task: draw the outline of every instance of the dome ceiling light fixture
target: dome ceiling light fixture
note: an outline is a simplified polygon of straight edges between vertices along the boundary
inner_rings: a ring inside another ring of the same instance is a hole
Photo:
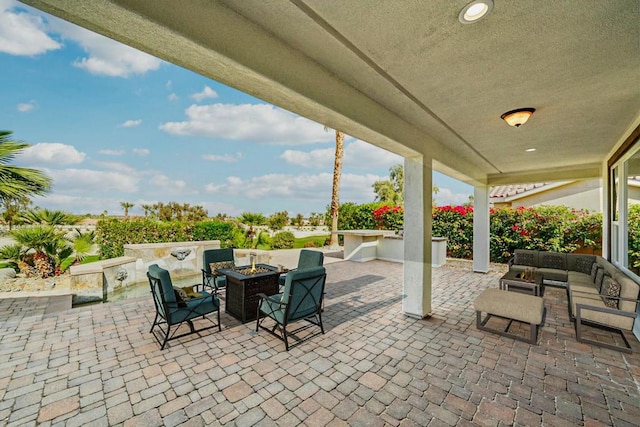
[[[458,17],[459,21],[463,24],[472,24],[477,22],[483,18],[490,13],[494,5],[492,0],[474,0],[466,6],[461,10]]]
[[[535,108],[521,108],[506,112],[500,117],[507,122],[510,126],[515,127],[519,127],[525,123],[526,123],[530,116],[535,112]]]

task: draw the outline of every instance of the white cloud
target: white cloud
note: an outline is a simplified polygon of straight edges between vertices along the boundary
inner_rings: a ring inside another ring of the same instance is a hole
[[[73,196],[55,193],[44,196],[38,196],[34,197],[34,204],[43,208],[58,210],[70,211],[70,207],[72,207],[72,212],[79,214],[89,213],[94,214],[102,214],[106,209],[109,214],[121,213],[122,209],[119,203],[121,199],[116,200],[111,198],[86,196]]]
[[[280,157],[290,164],[306,167],[311,167],[321,169],[326,169],[333,166],[335,152],[335,148],[328,148],[324,149],[318,149],[307,152],[298,150],[285,150]]]
[[[363,141],[359,140],[356,140],[345,147],[345,152],[344,163],[349,165],[351,167],[373,168],[384,167],[388,168],[395,164],[403,164],[404,160],[403,157]]]
[[[332,183],[332,173],[321,173],[313,175],[302,175],[270,174],[244,179],[234,176],[228,177],[222,184],[210,183],[204,187],[206,191],[213,194],[232,195],[241,194],[247,198],[256,200],[263,199],[267,194],[269,198],[285,198],[291,200],[309,200],[330,202]],[[372,187],[374,182],[385,178],[371,174],[362,175],[350,174],[343,174],[340,187],[340,196],[342,200],[347,200],[359,203],[371,202],[375,199]]]
[[[168,80],[165,85],[165,86],[168,90],[172,90],[173,86],[173,84],[172,80]]]
[[[438,193],[434,197],[436,204],[440,206],[453,205],[460,205],[469,202],[469,197],[471,193],[466,194],[464,193],[454,193],[451,189],[445,188],[439,188]]]
[[[226,154],[222,155],[208,154],[203,155],[202,158],[205,160],[213,161],[230,163],[234,163],[242,159],[243,155],[241,152],[238,152],[234,154]]]
[[[18,4],[12,1],[2,1],[0,4],[0,35],[0,52],[15,55],[31,56],[42,54],[48,51],[60,49],[62,45],[45,33],[45,24],[43,18],[24,12],[16,12],[10,11]]]
[[[197,193],[195,190],[189,189],[187,182],[183,180],[170,178],[170,177],[161,173],[156,173],[150,177],[149,182],[152,186],[156,187],[162,190],[163,195],[179,195],[184,196],[188,194],[193,194]]]
[[[99,154],[114,156],[120,156],[124,154],[126,152],[123,150],[115,150],[103,149],[98,151]]]
[[[168,122],[160,125],[159,129],[172,134],[198,136],[275,144],[286,144],[295,145],[331,141],[332,137],[329,132],[325,132],[323,126],[273,106],[264,104],[245,104],[239,105],[221,104],[211,105],[193,105],[187,108],[186,113],[188,120],[181,122]]]
[[[175,93],[171,93],[168,97],[168,100],[171,101],[175,101],[179,99],[179,98]]]
[[[209,86],[205,86],[203,90],[201,92],[195,93],[191,95],[191,98],[198,102],[200,102],[205,99],[211,98],[215,98],[219,97],[215,90],[211,89]]]
[[[137,120],[128,120],[121,124],[120,127],[122,127],[126,128],[139,126],[142,122],[141,118]]]
[[[31,101],[27,102],[18,104],[17,109],[18,111],[23,112],[27,112],[31,111],[37,107],[37,105],[36,101]]]
[[[68,168],[70,169],[54,170],[47,171],[53,179],[56,192],[63,191],[72,191],[87,194],[102,193],[113,190],[126,193],[133,193],[138,191],[138,186],[139,178],[134,174],[115,171],[101,171],[86,169],[80,169]]]
[[[133,151],[133,153],[139,156],[146,156],[150,154],[150,150],[149,149],[139,148],[135,148],[131,151]]]
[[[368,143],[358,140],[345,144],[343,165],[355,168],[363,168],[370,169],[384,167],[390,167],[394,164],[404,162],[402,157]],[[332,168],[334,162],[335,148],[327,148],[313,150],[308,152],[299,150],[287,150],[280,156],[285,162],[299,166],[316,168],[321,169]]]
[[[88,56],[83,58],[79,58],[74,61],[73,65],[96,75],[104,75],[114,77],[127,77],[137,74],[144,74],[149,71],[158,69],[162,61],[159,59],[113,40],[57,18],[51,18],[50,27],[61,34],[65,38],[70,39],[80,44]]]
[[[21,162],[29,164],[47,164],[66,165],[82,163],[86,159],[86,154],[78,151],[72,146],[60,143],[38,143],[27,148],[17,157]]]
[[[99,167],[109,170],[114,171],[121,172],[133,175],[138,175],[139,173],[137,170],[130,166],[125,163],[119,162],[98,161],[94,161],[93,164]]]

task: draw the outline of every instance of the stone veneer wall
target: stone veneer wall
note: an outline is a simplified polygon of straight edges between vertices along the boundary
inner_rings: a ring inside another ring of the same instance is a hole
[[[106,301],[108,294],[121,287],[147,280],[146,273],[149,265],[156,264],[170,271],[173,277],[187,276],[197,274],[202,268],[202,255],[204,250],[220,248],[220,241],[177,242],[124,245],[124,256],[82,265],[72,266],[70,270],[71,280],[71,289],[77,300],[101,300]]]

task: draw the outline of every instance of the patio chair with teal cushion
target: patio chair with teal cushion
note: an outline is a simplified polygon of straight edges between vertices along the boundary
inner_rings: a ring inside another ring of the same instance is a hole
[[[324,335],[321,313],[322,302],[326,277],[326,272],[323,266],[301,269],[297,269],[287,274],[283,293],[268,296],[264,294],[259,294],[260,298],[257,315],[256,333],[260,327],[284,341],[286,350],[289,351],[289,344],[288,337],[311,326],[306,324],[292,331],[286,329],[290,324],[299,320],[304,320],[319,327]],[[268,318],[274,322],[273,327],[267,328],[262,324]]]
[[[226,289],[226,275],[217,274],[217,270],[225,268],[231,268],[235,267],[233,248],[223,248],[221,249],[211,249],[203,251],[203,266],[202,270],[203,280],[203,284],[218,291]]]
[[[169,340],[217,327],[221,331],[220,314],[220,305],[217,294],[199,290],[186,297],[182,296],[184,289],[174,288],[169,272],[155,264],[149,266],[147,273],[156,310],[156,315],[150,331],[154,336],[163,350]],[[213,324],[195,330],[193,320],[200,317]],[[190,331],[177,335],[181,325],[186,322]],[[214,313],[217,315],[217,323],[207,316]],[[153,332],[157,325],[158,332]],[[162,328],[166,324],[166,331]],[[175,326],[172,333],[170,329]]]
[[[324,254],[321,252],[312,250],[302,249],[299,254],[297,269],[304,269],[313,267],[322,266],[324,259]],[[282,274],[279,279],[279,283],[281,287],[284,286],[287,274]],[[288,271],[295,271],[295,269],[291,269],[293,270]]]

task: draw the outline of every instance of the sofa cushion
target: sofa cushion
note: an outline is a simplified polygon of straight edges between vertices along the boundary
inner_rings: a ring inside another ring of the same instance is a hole
[[[594,282],[595,287],[600,290],[601,289],[603,280],[606,275],[606,273],[603,268],[599,268],[596,273],[596,276]]]
[[[569,289],[573,289],[575,285],[576,286],[587,286],[594,289],[597,294],[598,290],[595,286],[594,283],[591,279],[590,275],[588,274],[572,271],[568,271],[568,283]]]
[[[596,256],[592,255],[580,254],[567,254],[567,269],[570,271],[574,271],[583,273],[590,274],[592,266],[595,262]]]
[[[606,276],[603,281],[601,291],[601,295],[603,295],[603,300],[606,306],[612,308],[619,308],[618,299],[620,295],[621,288],[620,284],[611,277],[610,276]]]
[[[536,267],[538,266],[538,262],[539,254],[537,250],[516,249],[514,256],[514,263],[518,265],[522,265]]]
[[[536,270],[536,274],[542,274],[543,280],[548,281],[554,281],[567,282],[568,278],[567,270],[561,269],[543,268],[539,268]]]
[[[602,268],[598,265],[598,264],[594,262],[592,266],[591,273],[590,272],[591,280],[595,283],[597,271]]]
[[[612,327],[627,330],[632,330],[635,318],[631,318],[608,313],[593,311],[586,308],[582,308],[581,315],[582,320],[587,320]],[[572,313],[577,314],[577,304],[582,304],[595,307],[603,308],[607,308],[605,304],[599,295],[574,294],[572,300]]]
[[[566,263],[566,253],[552,252],[542,251],[539,252],[538,267],[543,268],[559,270],[567,270]]]
[[[636,312],[636,304],[635,300],[638,300],[639,292],[640,288],[637,283],[623,273],[619,271],[614,275],[614,279],[621,285],[620,297],[628,299],[633,301],[628,301],[624,300],[620,301],[619,305],[619,309],[630,312]]]
[[[602,267],[609,276],[614,277],[616,272],[619,270],[615,267],[615,266],[605,259],[599,256],[595,258],[598,265]]]

